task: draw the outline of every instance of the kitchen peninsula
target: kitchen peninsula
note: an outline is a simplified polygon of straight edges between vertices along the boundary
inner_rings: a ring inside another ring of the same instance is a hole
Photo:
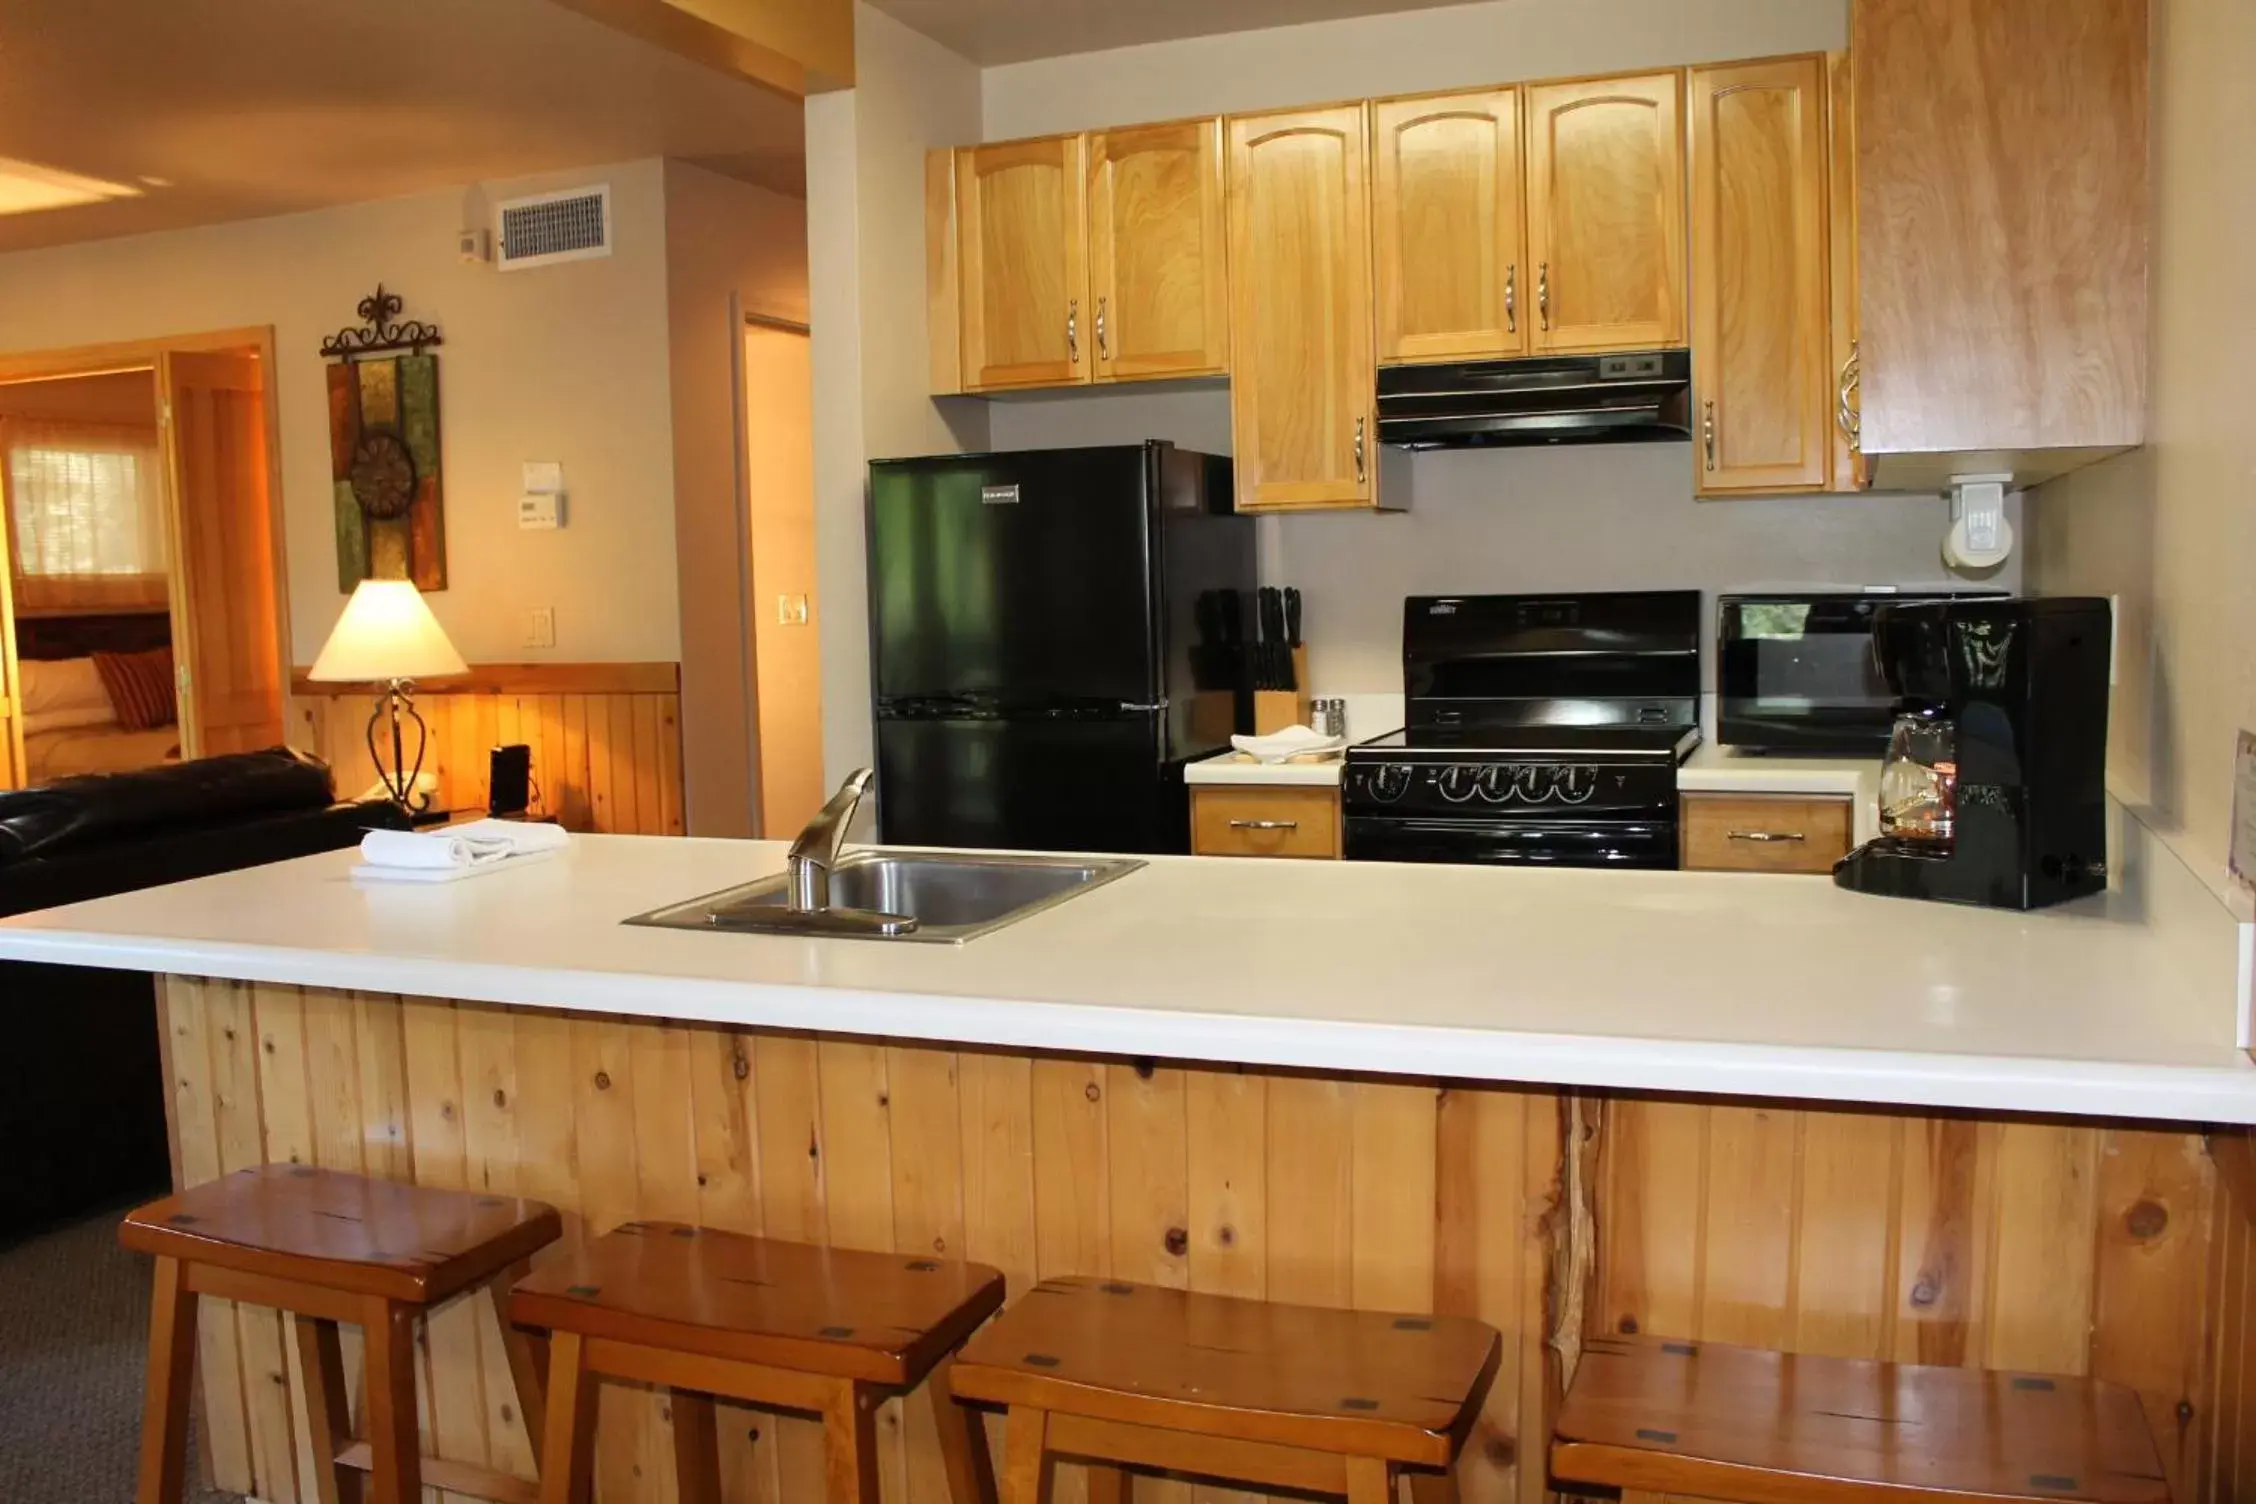
[[[444,889],[361,888],[341,852],[6,921],[0,956],[159,972],[178,1175],[188,1184],[272,1160],[534,1195],[566,1210],[573,1238],[642,1216],[985,1261],[1012,1279],[1085,1272],[1284,1299],[1481,1315],[1514,1339],[1464,1471],[1469,1498],[1541,1497],[1542,1469],[1526,1467],[1582,1335],[1630,1329],[1839,1353],[2102,1374],[2137,1387],[2188,1490],[2206,1460],[2223,1350],[2210,1351],[2220,1258],[2246,1259],[2244,1141],[2227,1132],[2213,1157],[2201,1125],[2256,1122],[2256,1068],[2235,1044],[2236,926],[2208,890],[2126,822],[2127,884],[2105,898],[2027,916],[1871,899],[1804,878],[1163,859],[964,946],[694,933],[621,925],[631,915],[779,870],[780,844],[587,837],[558,860]],[[206,1436],[222,1484],[285,1498],[305,1439],[294,1362],[274,1313],[242,1306],[204,1334]],[[530,1472],[491,1309],[481,1296],[442,1310],[429,1333],[432,1439],[439,1454]],[[610,1499],[670,1498],[663,1405],[624,1388],[607,1393],[599,1467]],[[812,1424],[736,1414],[727,1461],[796,1498],[821,1455]],[[916,1499],[941,1498],[928,1397],[887,1410],[887,1466]]]

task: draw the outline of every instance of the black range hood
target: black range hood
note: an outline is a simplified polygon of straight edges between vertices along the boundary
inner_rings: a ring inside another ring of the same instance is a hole
[[[1689,351],[1673,349],[1627,354],[1540,357],[1514,360],[1381,367],[1377,376],[1378,437],[1382,443],[1410,450],[1496,446],[1684,441],[1691,439]]]

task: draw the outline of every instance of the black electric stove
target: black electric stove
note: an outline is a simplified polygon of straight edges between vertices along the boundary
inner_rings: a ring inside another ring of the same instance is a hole
[[[1405,602],[1406,729],[1348,749],[1342,773],[1345,854],[1349,859],[1667,869],[1678,865],[1676,768],[1698,743],[1700,593],[1687,591],[1541,596],[1418,597]]]

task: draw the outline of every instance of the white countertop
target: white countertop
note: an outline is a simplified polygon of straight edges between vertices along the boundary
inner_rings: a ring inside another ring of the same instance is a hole
[[[1806,877],[1170,858],[962,947],[697,933],[621,926],[628,916],[780,870],[782,844],[585,836],[559,859],[436,889],[362,889],[346,878],[354,853],[333,853],[0,921],[0,957],[806,1030],[1346,1071],[2012,1111],[2256,1123],[2256,1068],[2235,1045],[2240,927],[2176,859],[2120,858],[2131,889],[2033,916],[1864,897]]]
[[[1185,765],[1184,780],[1192,786],[1285,786],[1338,788],[1344,759],[1336,755],[1322,761],[1301,761],[1281,763],[1262,763],[1231,751]]]

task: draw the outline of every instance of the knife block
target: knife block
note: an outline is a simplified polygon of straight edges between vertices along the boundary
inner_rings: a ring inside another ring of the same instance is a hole
[[[1298,688],[1290,691],[1255,691],[1254,696],[1254,735],[1267,735],[1294,725],[1308,725],[1312,714],[1312,698],[1308,687],[1309,682],[1306,644],[1293,648],[1292,655],[1295,682]]]

